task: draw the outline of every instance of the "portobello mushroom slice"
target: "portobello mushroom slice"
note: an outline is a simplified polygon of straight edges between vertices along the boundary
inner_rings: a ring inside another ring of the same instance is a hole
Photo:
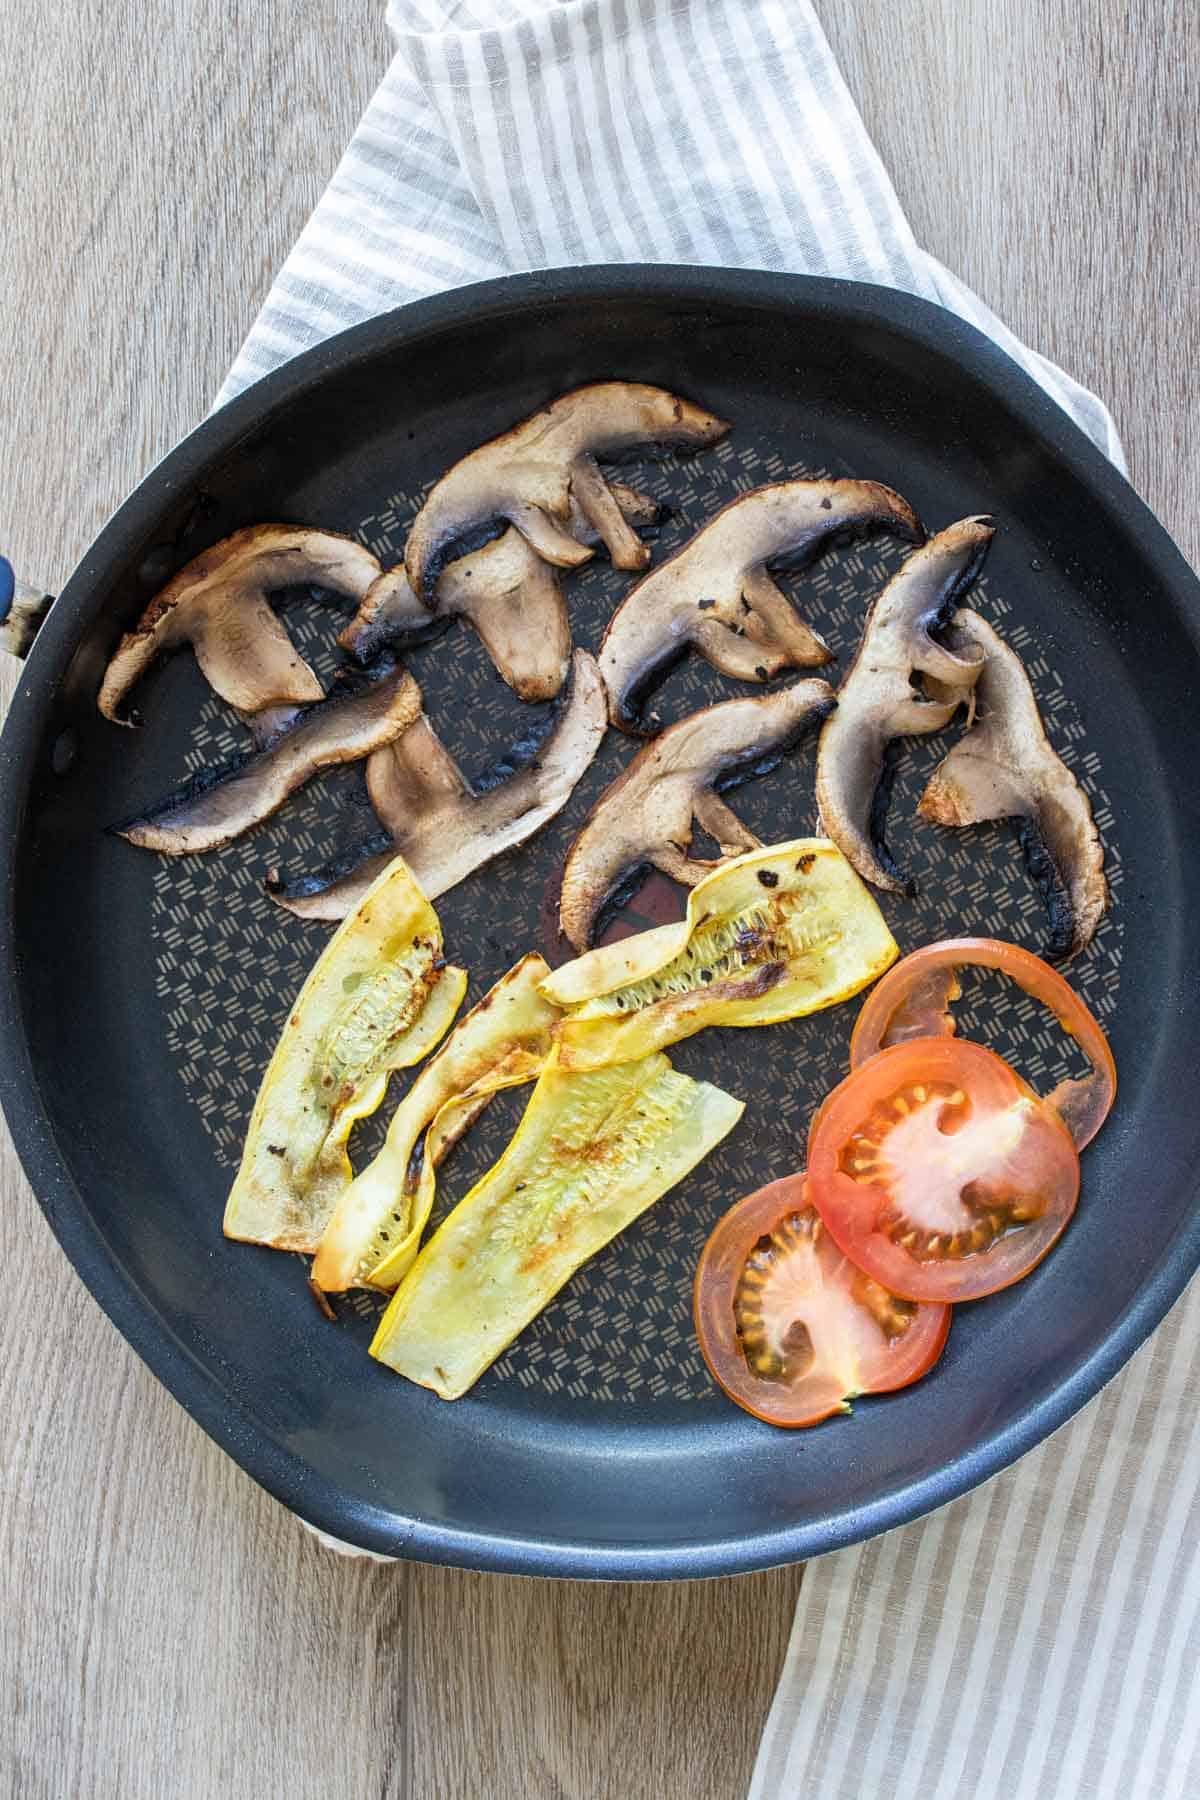
[[[532,702],[553,700],[562,686],[570,662],[571,636],[567,611],[556,571],[539,557],[517,530],[509,528],[481,548],[448,564],[436,583],[430,608],[417,601],[402,565],[383,573],[370,587],[355,616],[337,639],[339,646],[365,663],[384,645],[399,645],[432,634],[456,615],[472,623],[499,674],[521,699]],[[625,520],[652,527],[663,513],[655,500],[615,481],[610,488]],[[594,546],[601,540],[572,496],[569,529],[582,545]]]
[[[914,511],[898,493],[874,481],[832,480],[792,480],[758,488],[729,503],[680,550],[631,589],[609,624],[598,658],[608,691],[611,723],[634,735],[650,735],[658,726],[642,716],[647,697],[689,649],[695,649],[722,673],[738,679],[765,681],[785,668],[821,665],[833,659],[827,645],[802,619],[769,574],[771,564],[802,567],[812,562],[835,534],[883,529],[918,544],[924,534]]]
[[[657,386],[616,381],[588,385],[565,394],[534,415],[461,459],[436,482],[415,520],[406,549],[407,576],[417,599],[431,605],[440,573],[453,558],[495,536],[503,521],[516,527],[540,558],[556,566],[574,569],[593,554],[570,530],[572,497],[620,570],[645,568],[650,553],[625,518],[597,461],[625,457],[643,446],[705,448],[719,441],[729,430],[728,423]]]
[[[203,775],[134,820],[111,829],[137,846],[173,856],[217,849],[274,814],[290,794],[324,768],[366,758],[403,733],[421,716],[421,692],[406,670],[394,667],[365,681],[361,677],[334,690],[330,696],[305,711],[264,750],[253,752],[228,771]]]
[[[560,929],[577,951],[587,950],[611,913],[629,900],[651,868],[692,887],[728,858],[759,847],[759,842],[721,797],[723,791],[770,771],[806,734],[828,716],[834,704],[832,689],[823,680],[809,679],[766,696],[742,697],[702,710],[672,726],[644,748],[602,794],[566,856],[560,899]],[[721,855],[711,861],[691,856],[694,823],[718,842]]]
[[[117,711],[129,692],[158,655],[190,643],[204,675],[217,694],[244,715],[274,706],[312,704],[324,696],[319,680],[297,651],[269,603],[268,595],[284,588],[312,583],[360,602],[381,571],[377,559],[358,542],[335,533],[281,525],[260,525],[241,529],[203,552],[182,568],[149,604],[134,630],[124,635],[105,672],[98,698],[99,711],[117,723],[129,724]]]
[[[1047,739],[1032,686],[1018,654],[978,614],[963,608],[953,617],[954,632],[983,652],[985,660],[975,688],[975,723],[935,771],[917,808],[922,817],[952,829],[1006,818],[1015,820],[1028,868],[1044,897],[1051,925],[1047,955],[1056,960],[1077,954],[1092,939],[1107,906],[1108,892],[1103,869],[1103,850],[1087,795]]]
[[[906,891],[906,883],[883,838],[894,767],[888,752],[893,739],[935,733],[946,726],[960,705],[969,706],[983,663],[983,652],[971,645],[953,651],[932,636],[976,578],[994,535],[994,523],[987,517],[970,517],[949,526],[912,554],[871,605],[857,652],[837,694],[837,708],[822,729],[817,762],[816,795],[824,829],[864,880],[888,891]]]
[[[389,860],[400,851],[426,895],[434,900],[487,861],[525,841],[561,810],[599,748],[606,726],[604,691],[593,657],[580,649],[574,653],[571,686],[554,710],[547,735],[516,745],[510,758],[473,786],[424,715],[384,750],[372,755],[367,765],[367,786],[383,828],[325,869],[288,883],[274,870],[267,878],[270,897],[300,917],[328,920],[344,918]]]

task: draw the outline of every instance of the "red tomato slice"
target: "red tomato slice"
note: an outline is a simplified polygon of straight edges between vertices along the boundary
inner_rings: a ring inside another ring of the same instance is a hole
[[[1061,1116],[997,1055],[981,1046],[949,1037],[919,1039],[881,1051],[850,1075],[826,1100],[813,1123],[809,1146],[809,1195],[839,1248],[863,1271],[896,1294],[915,1300],[953,1302],[977,1298],[1020,1280],[1050,1249],[1074,1212],[1079,1186],[1079,1155]]]
[[[758,1418],[781,1427],[803,1427],[849,1409],[856,1395],[894,1390],[917,1380],[938,1359],[948,1332],[951,1308],[941,1305],[921,1305],[897,1299],[849,1263],[833,1243],[808,1198],[804,1174],[776,1181],[740,1201],[718,1222],[701,1255],[694,1287],[694,1316],[701,1349],[713,1377],[731,1399]]]
[[[1082,1149],[1097,1133],[1111,1109],[1116,1093],[1115,1063],[1105,1033],[1086,1003],[1050,965],[1019,946],[988,938],[960,938],[929,945],[898,962],[874,988],[858,1016],[851,1043],[851,1069],[856,1069],[882,1048],[920,1038],[954,1034],[956,1024],[948,1007],[962,994],[956,973],[964,966],[975,965],[1000,970],[1054,1014],[1064,1031],[1076,1040],[1093,1067],[1085,1078],[1065,1080],[1046,1098],[1068,1125],[1078,1149]]]

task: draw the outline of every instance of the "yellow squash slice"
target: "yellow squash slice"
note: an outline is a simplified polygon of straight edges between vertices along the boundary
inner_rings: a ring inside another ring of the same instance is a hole
[[[447,1400],[461,1397],[582,1264],[686,1174],[733,1128],[744,1105],[718,1088],[675,1071],[662,1055],[589,1073],[571,1075],[552,1060],[540,1078],[518,1129],[502,1157],[443,1222],[395,1293],[371,1345],[371,1355]]]
[[[421,1154],[420,1174],[411,1200],[412,1223],[406,1236],[364,1277],[365,1286],[388,1293],[393,1292],[415,1262],[436,1194],[436,1172],[451,1148],[457,1143],[494,1096],[502,1090],[535,1082],[543,1071],[549,1056],[518,1048],[460,1094],[445,1102],[427,1131]]]
[[[393,1116],[383,1148],[342,1194],[322,1238],[312,1270],[313,1281],[325,1291],[339,1292],[359,1283],[393,1289],[414,1261],[434,1199],[436,1166],[500,1087],[535,1080],[550,1052],[552,1027],[561,1015],[537,990],[550,969],[540,955],[528,954],[509,971],[457,1025],[435,1057],[419,1073]],[[417,1147],[433,1121],[421,1155]]]
[[[386,868],[331,939],[301,989],[265,1075],[253,1112],[240,1168],[227,1203],[223,1229],[228,1237],[298,1251],[315,1251],[338,1198],[353,1178],[346,1147],[353,1122],[372,1113],[382,1101],[391,1071],[420,1061],[450,1028],[467,986],[466,972],[443,963],[440,921],[400,858]]]
[[[571,1069],[591,1069],[644,1056],[711,1026],[758,1026],[808,1014],[852,997],[882,974],[899,954],[897,946],[876,903],[845,857],[826,839],[809,838],[756,850],[722,865],[690,891],[685,919],[591,951],[555,971],[542,985],[542,995],[568,1012],[557,1032],[561,1066]]]

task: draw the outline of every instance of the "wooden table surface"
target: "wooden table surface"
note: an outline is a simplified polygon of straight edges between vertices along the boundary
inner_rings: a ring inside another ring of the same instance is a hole
[[[0,1149],[0,1246],[6,1273],[0,1372],[0,1794],[162,1800],[166,1796],[532,1800],[553,1796],[664,1800],[742,1795],[785,1645],[800,1572],[663,1588],[542,1583],[407,1566],[382,1568],[333,1558],[219,1452],[146,1371],[66,1267],[6,1143]],[[3,403],[0,544],[27,575],[58,585],[116,502],[205,410],[278,265],[326,181],[388,54],[381,0],[73,0],[6,0],[0,43],[0,349]],[[1018,332],[1111,398],[1136,483],[1194,561],[1200,552],[1200,481],[1195,446],[1200,338],[1196,293],[1197,15],[1191,0],[822,0],[821,15],[922,242],[981,291]]]

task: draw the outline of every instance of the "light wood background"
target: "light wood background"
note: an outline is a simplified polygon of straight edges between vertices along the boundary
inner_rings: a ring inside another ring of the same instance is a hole
[[[786,1640],[799,1572],[660,1589],[551,1584],[335,1560],[221,1455],[147,1373],[68,1271],[6,1144],[0,1150],[0,1256],[5,1273],[0,1355],[0,1794],[33,1797],[291,1796],[291,1800],[709,1800],[742,1795]],[[206,408],[278,265],[328,177],[389,52],[376,0],[0,0],[0,544],[29,578],[59,585],[113,505]],[[1125,435],[1135,481],[1195,562],[1200,552],[1197,86],[1198,19],[1190,0],[820,0],[824,23],[923,243],[972,283],[1021,334],[1110,397]]]

